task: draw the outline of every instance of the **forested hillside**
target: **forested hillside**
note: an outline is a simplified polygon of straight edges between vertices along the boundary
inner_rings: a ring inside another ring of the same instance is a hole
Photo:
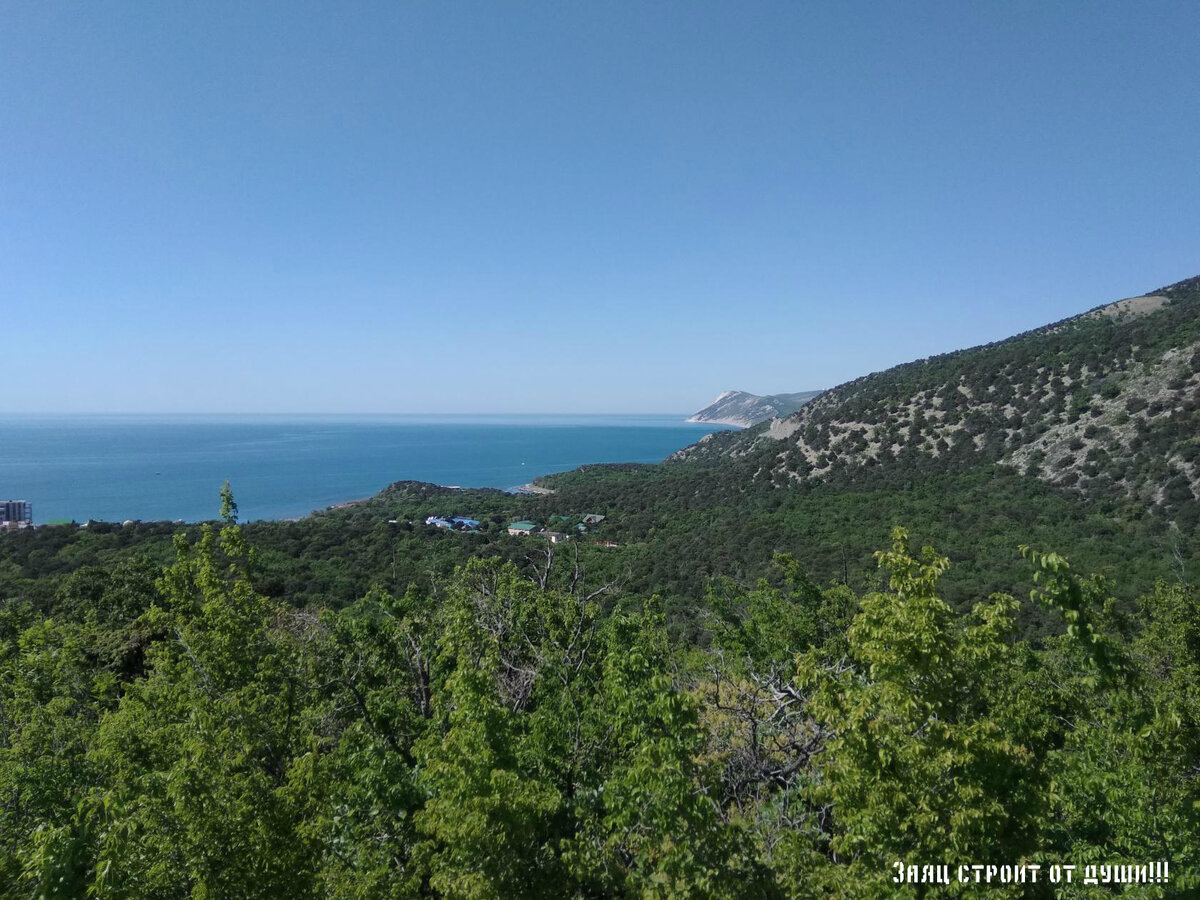
[[[1200,580],[1195,455],[1200,444],[1197,413],[1200,283],[1195,279],[1153,293],[1162,301],[1122,302],[1003,342],[913,363],[853,381],[819,396],[791,418],[736,433],[717,433],[663,465],[592,466],[538,480],[554,493],[536,496],[399,482],[367,502],[291,522],[257,522],[245,526],[261,557],[253,578],[257,591],[295,606],[352,604],[376,585],[400,594],[413,585],[423,589],[470,558],[495,556],[522,566],[536,540],[507,535],[506,523],[521,518],[569,529],[589,570],[618,579],[627,590],[661,596],[673,630],[703,640],[704,591],[713,576],[730,576],[748,584],[769,574],[773,553],[792,553],[818,583],[840,582],[862,592],[879,586],[872,555],[894,524],[906,524],[918,540],[935,544],[955,563],[943,581],[944,597],[961,609],[994,591],[1014,592],[1024,576],[1016,546],[1027,541],[1067,552],[1083,567],[1110,577],[1114,594],[1127,607],[1159,579]],[[0,595],[47,603],[73,571],[138,558],[166,564],[175,527],[163,523],[95,524],[88,528],[50,527],[0,538]],[[430,515],[470,515],[482,521],[478,532],[450,533],[423,524]],[[1028,635],[1049,633],[1053,623],[1031,608],[1019,614]],[[606,514],[604,522],[583,533],[560,523],[590,511]]]
[[[399,596],[378,588],[344,609],[300,608],[265,597],[253,587],[260,561],[226,496],[224,523],[174,540],[174,561],[76,570],[44,604],[11,597],[0,606],[0,896],[13,898],[596,897],[860,898],[929,896],[1092,897],[1087,880],[1132,879],[1131,897],[1195,896],[1200,835],[1200,600],[1192,587],[1161,583],[1136,603],[1137,622],[1120,614],[1103,580],[1077,575],[1062,557],[1026,549],[1022,593],[979,597],[969,612],[957,615],[939,596],[948,561],[931,549],[914,550],[901,529],[875,560],[883,579],[877,592],[817,586],[791,556],[775,559],[773,581],[747,585],[717,578],[706,595],[704,645],[671,641],[659,601],[582,568],[572,549],[546,546],[525,565],[478,559]],[[1067,629],[1046,641],[1019,641],[1015,621],[1025,605],[1041,608]],[[1061,866],[1076,866],[1073,884],[1062,883]]]
[[[1134,885],[1131,896],[1196,896],[1200,827],[1200,608],[1195,485],[1199,282],[1195,280],[1002,342],[877,373],[826,393],[789,419],[709,439],[661,465],[591,466],[538,481],[548,493],[523,495],[398,482],[371,499],[297,521],[240,524],[227,491],[219,525],[140,523],[45,527],[0,535],[0,897],[919,897],[932,889],[895,881],[937,865],[1043,866],[1039,884],[993,884],[993,896],[1090,896],[1097,888],[1047,882],[1049,866],[1170,865],[1170,880]],[[559,537],[508,533],[513,519],[527,519]],[[471,516],[472,529],[436,528],[427,518]],[[951,896],[977,889],[956,881],[932,888]]]
[[[996,343],[921,360],[867,376],[829,390],[788,417],[739,434],[719,434],[679,454],[680,460],[721,455],[753,461],[757,479],[853,481],[864,476],[858,470],[876,467],[904,471],[960,472],[986,463],[1002,463],[1054,485],[1067,487],[1090,499],[1129,498],[1192,530],[1200,521],[1200,291],[1200,278],[1194,278]]]

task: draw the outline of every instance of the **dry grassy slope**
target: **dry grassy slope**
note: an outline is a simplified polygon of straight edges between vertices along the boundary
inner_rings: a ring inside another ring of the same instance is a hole
[[[717,435],[676,455],[681,459],[732,456],[761,462],[755,477],[802,479],[826,477],[855,467],[915,464],[956,470],[985,461],[1008,463],[1050,482],[1101,495],[1134,497],[1176,516],[1195,517],[1200,486],[1200,276],[996,343],[910,363],[852,381],[824,393],[793,415],[738,434]]]

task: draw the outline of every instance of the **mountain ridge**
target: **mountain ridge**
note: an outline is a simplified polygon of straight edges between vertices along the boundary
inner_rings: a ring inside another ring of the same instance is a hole
[[[739,432],[715,435],[672,456],[672,461],[736,458],[756,463],[753,478],[776,480],[780,486],[809,479],[863,479],[873,469],[902,465],[914,470],[960,471],[982,462],[1005,464],[1047,482],[1093,497],[1125,496],[1193,525],[1200,519],[1196,503],[1200,484],[1200,276],[1134,297],[1103,304],[1074,316],[995,342],[905,363],[831,388],[793,413]]]
[[[810,391],[762,396],[735,390],[730,390],[722,393],[711,403],[688,418],[688,422],[732,425],[742,427],[749,427],[765,420],[784,417],[793,413],[805,403],[819,395],[821,391]]]

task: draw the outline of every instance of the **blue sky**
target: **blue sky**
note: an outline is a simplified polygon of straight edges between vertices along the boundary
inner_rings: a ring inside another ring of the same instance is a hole
[[[1200,81],[1195,64],[1200,4],[1182,3],[326,3],[5,3],[0,39],[0,337],[12,349],[0,387],[0,412],[689,412],[729,387],[764,393],[826,387],[898,362],[992,340],[1200,272]]]

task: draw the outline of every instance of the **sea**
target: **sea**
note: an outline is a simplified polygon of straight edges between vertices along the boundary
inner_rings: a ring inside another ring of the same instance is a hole
[[[220,485],[229,480],[243,520],[299,518],[337,504],[369,497],[395,481],[414,480],[450,486],[518,489],[538,476],[569,470],[588,463],[657,462],[723,426],[687,423],[682,415],[536,416],[311,416],[79,415],[75,416],[0,416],[0,499],[31,500],[35,524],[55,520],[89,521],[162,520],[204,521],[218,516]]]

